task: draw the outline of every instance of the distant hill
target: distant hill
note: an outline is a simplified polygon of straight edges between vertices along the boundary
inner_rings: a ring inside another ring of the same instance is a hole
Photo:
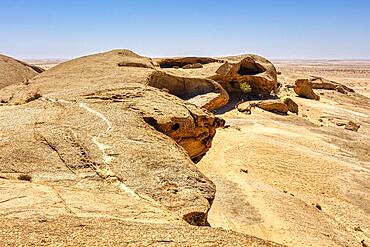
[[[27,63],[20,61],[4,55],[0,55],[0,88],[2,88],[12,84],[25,83],[30,79],[44,71],[45,70],[37,66],[27,64]]]

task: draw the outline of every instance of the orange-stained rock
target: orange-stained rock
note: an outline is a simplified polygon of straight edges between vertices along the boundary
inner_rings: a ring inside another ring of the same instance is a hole
[[[263,100],[265,101],[261,101],[256,104],[256,107],[260,108],[264,110],[276,113],[285,114],[288,112],[288,106],[279,100]]]
[[[295,81],[294,89],[295,93],[302,97],[310,99],[319,100],[320,98],[320,96],[314,93],[314,92],[312,88],[312,82],[308,79],[299,79]]]

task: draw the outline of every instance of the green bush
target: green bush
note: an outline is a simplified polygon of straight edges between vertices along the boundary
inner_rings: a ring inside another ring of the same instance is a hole
[[[240,82],[239,85],[240,85],[240,89],[246,94],[251,93],[252,91],[252,89],[250,85],[246,82]]]

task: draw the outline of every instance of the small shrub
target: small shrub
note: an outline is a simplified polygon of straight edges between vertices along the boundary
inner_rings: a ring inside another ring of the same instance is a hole
[[[252,89],[250,85],[246,82],[240,82],[240,89],[246,94],[251,93],[252,91]]]

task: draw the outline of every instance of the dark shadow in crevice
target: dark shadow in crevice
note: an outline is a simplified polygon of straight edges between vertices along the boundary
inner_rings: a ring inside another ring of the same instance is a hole
[[[242,76],[247,76],[256,75],[265,72],[266,70],[263,66],[257,63],[253,60],[248,60],[246,59],[242,61],[238,70],[237,73]]]
[[[161,133],[159,126],[159,125],[156,119],[152,117],[148,117],[146,116],[142,118],[144,119],[144,121],[148,124],[150,125],[158,131],[160,131]]]

